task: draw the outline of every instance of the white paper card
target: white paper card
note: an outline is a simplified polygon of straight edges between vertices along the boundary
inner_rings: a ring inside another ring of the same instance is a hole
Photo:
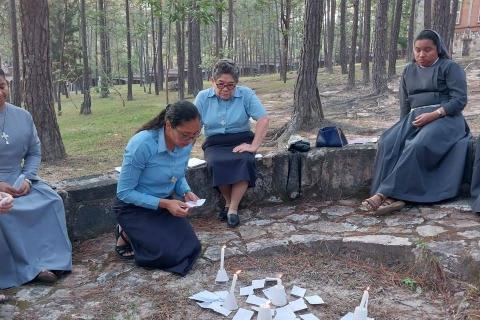
[[[231,311],[225,308],[221,305],[223,303],[219,301],[216,301],[212,303],[209,308],[212,310],[225,316],[230,316],[228,315],[232,312]]]
[[[308,307],[305,303],[304,299],[303,298],[299,298],[299,299],[293,301],[288,304],[288,305],[292,310],[292,311],[296,312],[301,310],[308,309]]]
[[[188,167],[191,168],[201,165],[207,162],[204,160],[193,157],[188,160]]]
[[[271,288],[264,289],[263,292],[267,299],[271,300],[275,300],[275,299],[278,294],[275,292],[279,292],[273,287],[269,287]]]
[[[319,296],[317,295],[314,295],[310,296],[306,296],[305,298],[309,304],[313,305],[324,304],[325,304],[324,300]]]
[[[259,159],[263,158],[263,155],[261,154],[255,154],[255,159]]]
[[[249,320],[253,317],[254,313],[253,311],[240,308],[235,315],[232,320]]]
[[[215,291],[214,294],[218,296],[220,300],[225,300],[225,299],[227,296],[229,292],[227,291]]]
[[[189,207],[193,208],[191,207],[195,207],[202,206],[206,201],[206,199],[200,199],[196,201],[187,201],[186,203]]]
[[[114,168],[116,172],[121,173],[121,166],[116,167]]]
[[[217,295],[209,291],[205,290],[195,294],[188,298],[190,299],[203,302],[212,302],[218,300],[219,298]]]
[[[301,315],[300,316],[301,319],[306,320],[320,320],[319,318],[314,315],[310,313],[309,314]]]
[[[259,312],[260,308],[260,307],[253,306],[252,308],[251,306],[252,310],[256,310],[254,311]],[[272,316],[273,317],[275,313],[275,309],[272,309],[271,307],[270,311]]]
[[[276,311],[276,315],[274,319],[275,320],[295,320],[297,319],[295,314],[288,305],[286,306],[281,308],[277,308]]]
[[[258,280],[252,280],[252,285],[254,289],[259,289],[264,288],[265,284],[265,279],[262,279]]]
[[[254,293],[254,291],[253,286],[246,286],[248,287],[244,287],[240,288],[240,296],[244,296],[253,295]]]
[[[291,291],[291,295],[303,298],[306,292],[306,289],[299,287],[294,285]]]
[[[348,313],[343,317],[339,320],[352,320],[354,319],[353,315],[354,316],[353,312],[350,312]],[[374,318],[367,317],[367,320],[374,320]]]
[[[264,298],[259,297],[255,295],[251,295],[247,297],[246,303],[255,305],[260,306],[267,303],[268,300]]]

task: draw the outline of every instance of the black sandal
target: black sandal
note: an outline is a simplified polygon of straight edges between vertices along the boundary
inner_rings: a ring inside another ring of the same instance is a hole
[[[134,254],[128,255],[128,253],[134,253],[134,252],[130,243],[126,237],[123,230],[121,232],[120,230],[120,226],[117,224],[115,228],[115,232],[116,244],[121,236],[121,238],[127,243],[123,245],[116,245],[115,248],[116,253],[123,259],[127,260],[131,260],[134,259]]]

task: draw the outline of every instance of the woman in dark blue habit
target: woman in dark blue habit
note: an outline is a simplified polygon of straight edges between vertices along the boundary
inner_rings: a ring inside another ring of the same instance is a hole
[[[158,268],[184,276],[191,269],[201,250],[201,245],[192,227],[187,219],[188,208],[185,202],[173,198],[174,194],[186,201],[194,201],[199,199],[190,189],[185,177],[189,156],[193,145],[201,130],[200,116],[195,106],[187,101],[180,101],[167,107],[156,117],[144,125],[140,129],[130,140],[126,148],[117,188],[117,199],[114,208],[118,221],[116,251],[121,257],[133,259],[139,266]]]
[[[380,136],[375,165],[371,196],[362,203],[363,208],[378,214],[385,214],[402,208],[406,201],[420,203],[432,203],[455,197],[458,193],[461,185],[470,134],[462,112],[467,102],[467,86],[465,71],[450,58],[441,38],[434,30],[425,29],[416,37],[414,44],[414,61],[405,67],[400,84],[400,120]]]

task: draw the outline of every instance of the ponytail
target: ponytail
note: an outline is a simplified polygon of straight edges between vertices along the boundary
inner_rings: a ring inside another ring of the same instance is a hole
[[[136,132],[137,133],[144,130],[156,130],[160,129],[164,127],[167,120],[171,123],[174,128],[179,125],[183,123],[191,120],[200,118],[200,115],[196,107],[191,102],[183,100],[184,101],[179,101],[173,104],[169,104],[155,117],[140,127]]]

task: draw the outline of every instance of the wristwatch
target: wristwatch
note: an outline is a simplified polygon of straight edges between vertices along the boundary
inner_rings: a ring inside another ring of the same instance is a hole
[[[444,117],[445,115],[444,109],[443,108],[439,108],[435,110],[437,111],[436,112],[439,116],[440,117]]]

